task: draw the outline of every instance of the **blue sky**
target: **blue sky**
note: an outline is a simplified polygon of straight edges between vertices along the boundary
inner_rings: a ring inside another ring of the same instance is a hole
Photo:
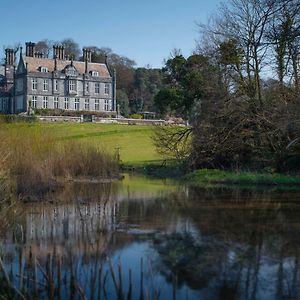
[[[13,1],[2,1],[1,6],[0,47],[1,51],[5,46],[12,46],[18,42],[24,43],[29,40],[35,42],[42,39],[57,40],[71,37],[82,46],[87,45],[95,45],[101,47],[110,47],[115,53],[126,56],[136,61],[138,66],[144,66],[148,64],[154,67],[161,67],[164,59],[168,57],[173,48],[180,48],[184,55],[189,55],[195,47],[195,41],[198,36],[196,22],[205,22],[217,8],[221,0],[213,0],[207,1],[197,0],[108,0],[17,0]]]

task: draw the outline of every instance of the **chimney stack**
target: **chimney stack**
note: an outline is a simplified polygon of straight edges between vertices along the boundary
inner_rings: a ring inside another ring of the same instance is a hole
[[[37,52],[34,53],[34,56],[38,58],[43,58],[44,56],[42,52],[37,51]]]
[[[26,56],[29,57],[34,57],[35,51],[35,43],[29,42],[27,42],[26,45]]]
[[[83,48],[83,57],[84,61],[91,62],[92,57],[92,53],[91,49],[85,48]]]
[[[88,71],[88,63],[91,62],[92,57],[92,53],[91,49],[85,48],[83,48],[83,59],[85,63],[85,72],[87,75]]]
[[[54,45],[53,48],[53,56],[54,60],[55,58],[59,60],[64,60],[65,58],[65,50],[64,46]]]
[[[58,46],[57,45],[53,45],[53,59],[58,59],[59,57],[59,53]]]
[[[5,49],[6,60],[5,61],[7,66],[13,66],[15,61],[15,53],[14,49]]]
[[[65,47],[64,46],[60,46],[61,55],[61,59],[64,60],[65,58]]]

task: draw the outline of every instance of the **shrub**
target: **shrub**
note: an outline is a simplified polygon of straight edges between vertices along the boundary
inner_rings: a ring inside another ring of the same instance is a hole
[[[134,119],[141,119],[144,117],[140,114],[131,114],[129,117],[129,118]]]
[[[114,112],[106,112],[86,111],[68,110],[58,109],[35,109],[35,114],[41,116],[64,116],[79,117],[83,115],[84,116],[91,116],[93,115],[97,117],[106,117],[108,118],[115,117],[116,113]]]

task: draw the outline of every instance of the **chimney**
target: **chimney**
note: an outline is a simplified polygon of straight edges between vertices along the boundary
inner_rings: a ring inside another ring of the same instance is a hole
[[[38,51],[34,53],[34,57],[41,58],[43,58],[43,53]]]
[[[85,48],[83,48],[83,59],[85,63],[85,73],[88,73],[88,63],[91,62],[92,54],[92,53],[91,49]]]
[[[65,58],[65,47],[64,46],[60,46],[61,58],[63,61]]]
[[[64,46],[54,45],[53,48],[53,59],[64,60],[65,58],[65,50]]]
[[[29,57],[34,57],[35,51],[35,43],[30,42],[26,42],[26,56]]]
[[[58,47],[57,45],[53,45],[53,59],[58,59],[59,55],[58,50],[59,52]]]
[[[91,62],[92,54],[92,53],[91,49],[85,48],[83,48],[83,57],[84,61]]]
[[[13,66],[15,61],[15,54],[14,49],[5,49],[6,60],[5,61],[7,66]]]

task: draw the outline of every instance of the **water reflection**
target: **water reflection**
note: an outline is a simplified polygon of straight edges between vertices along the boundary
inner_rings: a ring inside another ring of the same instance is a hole
[[[299,266],[300,192],[269,191],[191,188],[170,182],[154,181],[140,177],[126,178],[123,182],[102,184],[70,185],[58,194],[49,195],[43,203],[25,204],[21,207],[23,212],[1,235],[1,252],[5,267],[9,271],[13,284],[25,294],[33,294],[39,298],[82,298],[83,294],[90,299],[257,299],[300,299]]]

